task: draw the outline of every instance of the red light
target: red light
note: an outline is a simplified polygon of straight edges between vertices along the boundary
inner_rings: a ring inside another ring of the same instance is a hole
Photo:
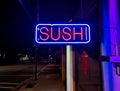
[[[64,27],[62,31],[63,32],[62,38],[66,41],[71,40],[71,34],[68,32],[64,30],[69,30],[71,32],[71,29],[69,27]],[[69,36],[67,39],[66,36]],[[65,35],[67,35],[65,36]]]
[[[88,56],[86,51],[83,51],[82,54],[82,70],[85,75],[88,73]]]
[[[54,31],[52,27],[51,26],[50,35],[52,40],[56,41],[60,39],[60,26],[58,29],[58,34],[54,36],[57,36],[56,40],[53,36],[54,34],[53,30]]]
[[[76,36],[79,35],[81,41],[82,39],[83,41],[83,29],[81,27],[79,32],[76,32],[75,27],[73,27],[73,40],[76,40]]]
[[[48,41],[46,40],[50,39],[54,41],[57,41],[61,39],[65,41],[74,40],[78,39],[79,37],[79,40],[83,40],[84,37],[87,41],[87,28],[86,28],[83,30],[82,26],[79,30],[79,32],[77,29],[77,32],[75,27],[71,28],[67,27],[60,28],[60,27],[57,28],[57,35],[56,32],[55,34],[56,30],[53,29],[55,28],[50,27],[52,28],[45,27],[41,27],[40,30],[40,39],[43,41]],[[84,33],[86,34],[83,34]]]
[[[40,33],[45,36],[47,37],[43,38],[40,34],[40,39],[44,41],[48,40],[49,38],[49,34],[47,33],[49,31],[47,27],[41,27],[40,29]],[[44,32],[42,31],[43,29],[47,31],[47,32]]]

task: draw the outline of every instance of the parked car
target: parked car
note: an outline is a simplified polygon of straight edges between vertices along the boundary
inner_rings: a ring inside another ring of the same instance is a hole
[[[28,54],[19,53],[17,56],[18,56],[18,62],[23,63],[25,63],[30,62]]]

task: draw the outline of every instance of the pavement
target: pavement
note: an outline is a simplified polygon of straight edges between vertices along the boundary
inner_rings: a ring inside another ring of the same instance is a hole
[[[53,64],[49,64],[47,65],[43,68],[42,69],[37,78],[37,80],[32,79],[27,83],[21,87],[18,91],[65,91],[65,87],[63,82],[61,78],[62,78],[60,72],[60,65]]]
[[[22,85],[34,78],[35,70],[35,64],[13,64],[15,65],[0,66],[0,91],[16,91],[16,89],[20,88]],[[39,63],[38,68],[38,75],[39,73],[46,65],[40,65]]]

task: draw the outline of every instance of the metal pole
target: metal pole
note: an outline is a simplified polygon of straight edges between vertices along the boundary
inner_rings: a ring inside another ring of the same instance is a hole
[[[75,91],[74,88],[75,90],[74,86],[74,82],[73,79],[74,81],[73,76],[73,72],[74,74],[73,69],[74,69],[73,66],[73,53],[72,46],[71,45],[67,45],[66,48],[66,55],[67,53],[66,57],[67,63],[66,62],[67,68],[67,91]]]
[[[39,23],[39,0],[37,0],[37,20]]]
[[[35,80],[37,80],[37,65],[38,67],[37,63],[38,64],[37,56],[37,52],[38,48],[39,47],[35,46]],[[39,0],[37,0],[37,21],[39,21]]]
[[[66,76],[67,80],[66,78],[67,82],[66,80],[67,87],[67,91],[75,91],[75,87],[74,74],[74,65],[73,67],[74,63],[73,65],[74,58],[74,54],[72,48],[72,46],[70,45],[66,45],[66,62],[67,60],[66,65],[66,74],[67,72]],[[70,19],[69,22],[72,22],[74,20]]]
[[[80,5],[81,7],[81,19],[83,19],[83,4],[82,0],[81,0],[80,4],[81,3]]]
[[[37,46],[35,46],[35,80],[37,80],[37,62],[38,64],[37,59]]]

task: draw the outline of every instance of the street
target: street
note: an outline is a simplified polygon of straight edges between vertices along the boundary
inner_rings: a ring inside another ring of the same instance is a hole
[[[2,66],[0,66],[0,91],[11,91],[16,89],[19,88],[19,87],[30,79],[34,79],[35,73],[35,64],[18,64],[14,65]],[[41,69],[45,67],[45,65],[38,65],[37,71],[37,75],[39,75]]]

